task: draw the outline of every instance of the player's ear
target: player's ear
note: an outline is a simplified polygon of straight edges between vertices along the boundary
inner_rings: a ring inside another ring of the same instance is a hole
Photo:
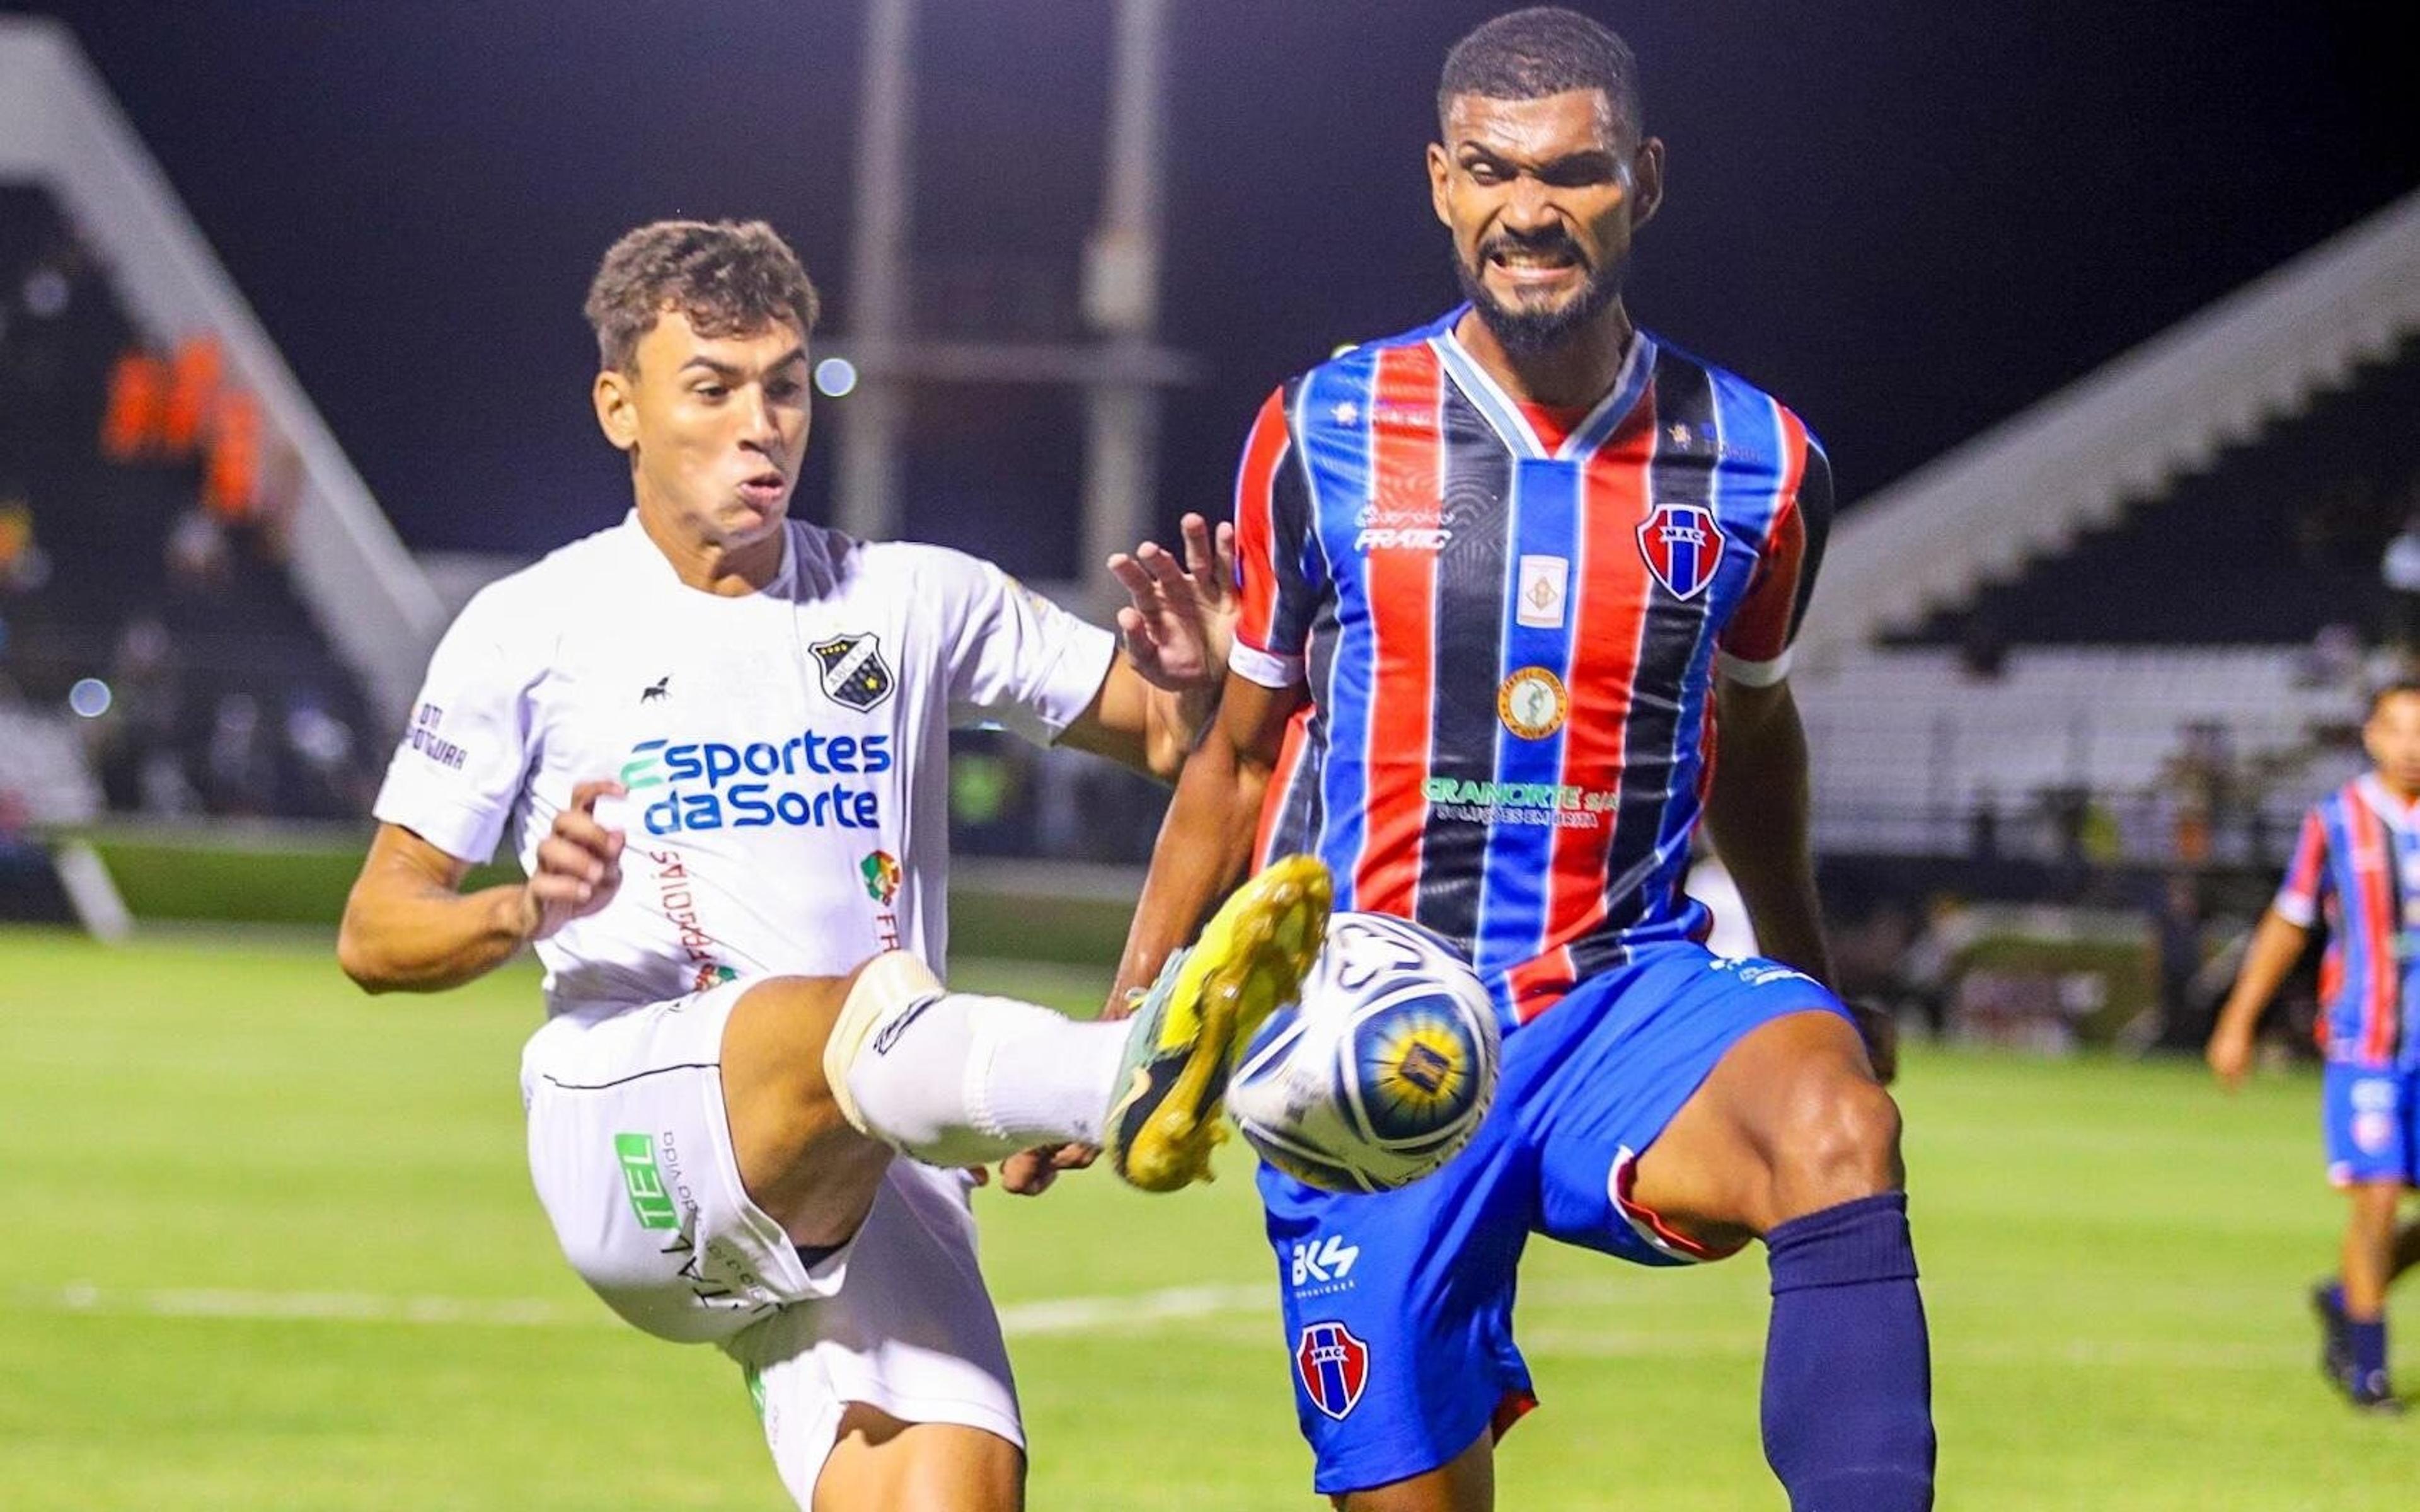
[[[1660,138],[1650,137],[1633,156],[1630,226],[1634,231],[1651,220],[1660,207],[1664,190],[1665,146]]]
[[[592,398],[597,421],[608,440],[619,450],[629,451],[637,444],[637,422],[633,376],[609,365],[598,373],[592,387]]]
[[[1426,163],[1432,190],[1433,210],[1442,224],[1451,226],[1449,188],[1450,174],[1450,162],[1446,149],[1441,144],[1432,143],[1426,148]]]

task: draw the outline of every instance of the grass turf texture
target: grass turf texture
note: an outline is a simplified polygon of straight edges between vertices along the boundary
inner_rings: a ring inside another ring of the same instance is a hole
[[[0,1151],[12,1223],[0,1260],[0,1505],[13,1509],[777,1507],[783,1504],[737,1371],[711,1350],[661,1345],[615,1324],[559,1261],[523,1173],[514,1068],[537,1008],[525,968],[446,997],[363,1000],[319,951],[182,940],[106,950],[64,935],[0,931]],[[1946,1508],[2408,1508],[2420,1426],[2356,1418],[2324,1393],[2302,1291],[2333,1256],[2341,1205],[2319,1182],[2314,1078],[2267,1078],[2230,1103],[2190,1068],[1916,1053],[1901,1088],[1935,1346]],[[1296,1438],[1246,1163],[1210,1190],[1147,1200],[1090,1173],[1037,1202],[979,1195],[987,1271],[1004,1305],[1035,1451],[1031,1504],[1056,1509],[1308,1507],[1308,1456]],[[1779,1508],[1758,1448],[1756,1398],[1766,1275],[1755,1256],[1696,1273],[1647,1273],[1541,1241],[1526,1267],[1518,1325],[1547,1407],[1514,1431],[1499,1462],[1500,1504],[1513,1508]],[[1082,1002],[1087,977],[990,964],[960,972],[968,984]],[[1050,1309],[1061,1299],[1137,1298],[1182,1286],[1211,1289],[1145,1308]],[[2407,1380],[2420,1385],[2420,1306],[2401,1310]]]

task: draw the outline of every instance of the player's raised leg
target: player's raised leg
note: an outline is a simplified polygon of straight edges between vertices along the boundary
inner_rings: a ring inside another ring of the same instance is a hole
[[[1775,1019],[1738,1040],[1639,1161],[1632,1199],[1691,1240],[1719,1252],[1759,1236],[1767,1245],[1774,1296],[1761,1405],[1766,1455],[1799,1512],[1908,1512],[1931,1506],[1934,1458],[1928,1336],[1907,1218],[1896,1104],[1875,1079],[1857,1034],[1845,1016],[1804,1011]]]
[[[835,1007],[827,996],[800,1014],[768,1004],[764,1057],[787,1068],[769,1089],[770,1159],[830,1135],[831,1118],[888,1146],[938,1165],[977,1165],[1035,1146],[1075,1143],[1102,1145],[1121,1177],[1146,1190],[1170,1191],[1206,1178],[1227,1077],[1235,1053],[1276,1008],[1294,996],[1318,950],[1331,895],[1326,870],[1314,859],[1296,857],[1277,863],[1230,898],[1188,951],[1172,960],[1128,1022],[1084,1023],[1011,1000],[947,993],[913,958],[887,954],[860,971]],[[848,1211],[808,1198],[813,1216],[846,1221]],[[783,1081],[805,1091],[802,1102],[784,1103]]]

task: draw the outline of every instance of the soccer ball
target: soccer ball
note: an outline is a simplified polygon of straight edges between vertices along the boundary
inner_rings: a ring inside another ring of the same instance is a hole
[[[1438,936],[1392,915],[1343,912],[1332,916],[1321,954],[1305,980],[1298,1004],[1275,1013],[1246,1050],[1227,1090],[1227,1105],[1246,1139],[1268,1164],[1310,1185],[1335,1192],[1377,1192],[1401,1187],[1440,1167],[1472,1139],[1492,1101],[1498,1075],[1499,1040],[1490,998],[1469,965]]]

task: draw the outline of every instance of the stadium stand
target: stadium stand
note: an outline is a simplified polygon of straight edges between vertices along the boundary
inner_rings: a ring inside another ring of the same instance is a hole
[[[2391,207],[1842,516],[1794,678],[1816,755],[1817,841],[1825,854],[2063,860],[2107,865],[2265,868],[2277,860],[2300,806],[2348,771],[2363,686],[2404,665],[2376,643],[2420,602],[2383,589],[2381,556],[2420,501],[2420,194]]]
[[[11,786],[39,782],[26,801],[48,823],[90,817],[95,782],[111,810],[350,819],[364,810],[364,705],[354,676],[326,647],[286,578],[281,514],[236,498],[209,498],[225,396],[213,384],[190,396],[185,418],[172,393],[160,394],[162,414],[114,458],[101,441],[115,373],[143,339],[116,298],[103,266],[42,188],[3,187],[0,191],[0,505],[13,522],[7,568],[0,568],[0,671],[23,707],[8,719]],[[85,679],[98,683],[74,698],[80,720],[31,711],[62,709]],[[95,769],[82,778],[69,774],[81,749]]]

